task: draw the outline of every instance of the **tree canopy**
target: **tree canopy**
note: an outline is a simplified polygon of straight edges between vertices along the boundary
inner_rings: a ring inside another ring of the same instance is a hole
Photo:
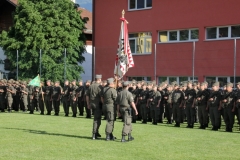
[[[3,31],[0,36],[0,44],[11,63],[12,69],[16,69],[17,56],[16,52],[19,51],[19,59],[18,63],[19,69],[19,78],[32,78],[39,74],[40,68],[40,48],[42,51],[42,56],[41,60],[42,68],[42,79],[58,80],[63,81],[64,79],[64,47],[67,51],[66,66],[66,75],[67,79],[78,79],[83,71],[82,67],[78,65],[83,62],[85,58],[81,55],[85,52],[85,37],[83,32],[85,21],[81,18],[80,13],[77,9],[74,3],[69,0],[19,0],[19,3],[14,14],[14,24],[9,31]]]

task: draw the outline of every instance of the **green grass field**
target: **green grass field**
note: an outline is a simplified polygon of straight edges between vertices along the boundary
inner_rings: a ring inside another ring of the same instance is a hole
[[[108,160],[112,159],[121,160],[158,160],[162,159],[166,160],[170,159],[175,160],[195,160],[193,159],[205,160],[220,159],[225,160],[240,159],[240,133],[236,127],[233,133],[226,133],[223,128],[217,132],[211,131],[209,127],[207,130],[199,130],[197,125],[194,129],[187,129],[185,124],[178,128],[173,127],[173,125],[160,124],[156,126],[150,124],[144,125],[139,122],[133,125],[133,130],[132,134],[136,140],[126,143],[120,143],[122,124],[119,119],[115,124],[114,134],[118,139],[114,141],[105,142],[105,126],[106,122],[102,119],[102,124],[100,128],[100,133],[103,137],[99,140],[91,140],[92,123],[92,119],[86,119],[83,117],[74,118],[70,117],[64,117],[62,112],[59,117],[53,116],[39,115],[39,113],[32,115],[21,113],[0,113],[0,159],[7,160],[21,160],[26,159],[35,160],[72,160],[76,159],[81,160]]]

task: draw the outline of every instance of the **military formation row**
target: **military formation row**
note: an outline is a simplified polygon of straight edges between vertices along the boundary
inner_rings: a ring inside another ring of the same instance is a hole
[[[162,123],[165,117],[169,125],[175,122],[175,127],[180,127],[180,124],[187,120],[188,128],[193,128],[195,122],[200,122],[200,129],[205,129],[211,120],[212,130],[218,130],[221,126],[221,119],[224,119],[226,126],[226,131],[231,132],[234,124],[236,114],[239,123],[240,113],[240,109],[238,109],[240,102],[240,83],[237,84],[238,89],[234,91],[232,83],[228,83],[223,90],[219,90],[219,83],[214,83],[210,90],[207,82],[200,83],[184,82],[179,85],[175,82],[170,83],[164,82],[157,86],[154,81],[147,83],[145,81],[135,82],[137,81],[125,82],[117,81],[111,78],[106,81],[101,81],[101,76],[97,74],[95,82],[87,81],[84,86],[82,81],[79,81],[77,86],[75,80],[70,83],[66,81],[64,87],[60,86],[58,81],[53,84],[49,81],[46,82],[46,86],[38,87],[28,86],[26,82],[8,81],[0,80],[0,108],[3,113],[6,108],[9,113],[12,109],[25,111],[29,110],[32,115],[35,109],[44,115],[44,103],[47,110],[47,115],[51,115],[51,111],[54,110],[56,116],[59,114],[60,101],[62,100],[65,116],[69,116],[69,108],[72,108],[73,117],[77,116],[77,107],[82,117],[85,109],[87,119],[90,118],[92,113],[94,116],[93,131],[92,139],[97,139],[100,135],[98,131],[101,124],[101,117],[103,113],[107,120],[106,133],[106,140],[114,140],[113,132],[114,120],[116,119],[118,110],[118,116],[122,118],[124,122],[124,128],[122,134],[122,141],[125,142],[125,136],[128,135],[128,139],[132,140],[131,132],[132,130],[131,122],[135,123],[138,120],[142,120],[143,125],[150,121],[155,125]]]

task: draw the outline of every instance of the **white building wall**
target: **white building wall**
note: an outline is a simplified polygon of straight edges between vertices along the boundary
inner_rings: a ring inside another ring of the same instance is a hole
[[[83,67],[85,73],[82,73],[81,76],[82,80],[85,82],[88,80],[92,80],[92,45],[87,45],[86,48],[86,52],[82,55],[85,57],[85,61],[80,65]]]

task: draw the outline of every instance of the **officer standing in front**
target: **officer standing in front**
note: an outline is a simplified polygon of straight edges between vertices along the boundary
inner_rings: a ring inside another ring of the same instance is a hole
[[[102,136],[99,133],[99,128],[101,124],[101,120],[102,110],[100,107],[101,95],[101,87],[100,87],[102,75],[96,75],[96,79],[95,83],[94,83],[90,86],[86,97],[88,108],[93,110],[94,115],[93,124],[92,139],[94,140]]]
[[[132,128],[132,123],[131,111],[130,107],[132,106],[132,107],[135,111],[136,115],[138,115],[138,113],[136,107],[134,103],[134,100],[132,95],[128,90],[129,83],[128,82],[124,82],[123,85],[124,88],[123,89],[118,95],[117,98],[117,107],[118,113],[122,115],[124,122],[122,133],[122,138],[121,142],[126,142],[125,137],[126,136],[128,135],[128,141],[134,140],[135,139],[131,136]]]
[[[114,128],[114,104],[116,100],[117,96],[117,91],[113,88],[115,87],[114,80],[113,78],[109,78],[107,81],[107,86],[104,87],[101,94],[101,98],[104,110],[104,115],[106,115],[106,120],[107,122],[105,131],[106,133],[106,139],[107,141],[111,140],[115,140],[115,138],[112,133]]]

